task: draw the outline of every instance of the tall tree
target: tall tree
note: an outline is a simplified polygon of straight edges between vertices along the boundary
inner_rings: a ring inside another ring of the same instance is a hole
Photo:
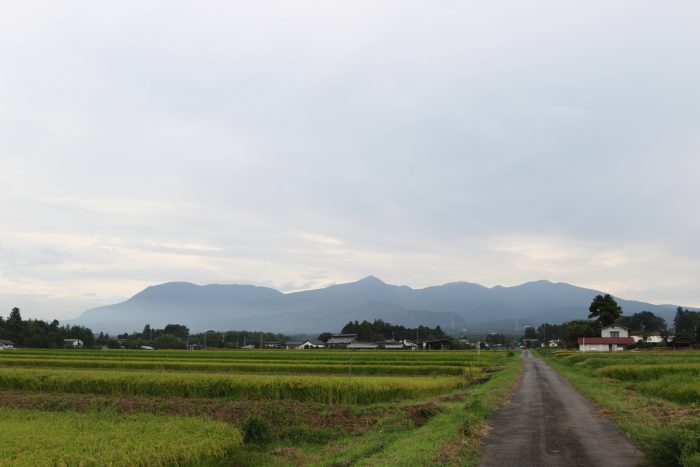
[[[620,318],[623,312],[621,308],[610,294],[606,294],[605,296],[597,295],[592,302],[589,308],[589,319],[595,318],[598,323],[603,327],[615,324]]]
[[[563,324],[563,339],[567,347],[575,347],[577,344],[577,339],[581,337],[596,337],[600,336],[600,329],[597,323],[587,320],[574,320]]]

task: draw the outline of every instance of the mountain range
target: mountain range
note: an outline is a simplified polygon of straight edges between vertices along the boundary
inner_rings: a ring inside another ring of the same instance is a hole
[[[312,334],[325,331],[338,332],[349,321],[382,319],[386,321],[411,327],[422,325],[469,333],[494,332],[521,333],[524,325],[538,325],[545,322],[554,323],[587,318],[589,305],[595,296],[605,292],[542,280],[511,287],[496,286],[489,288],[474,283],[458,282],[418,289],[387,284],[372,275],[356,282],[334,285],[320,289],[289,293],[283,293],[275,289],[250,285],[197,285],[185,282],[171,282],[148,287],[124,302],[87,310],[71,323],[89,326],[93,331],[115,333],[140,331],[147,323],[158,329],[170,323],[185,324],[194,332],[206,330],[250,330],[279,332],[287,334]],[[615,297],[626,315],[648,310],[671,322],[677,305],[657,305]]]

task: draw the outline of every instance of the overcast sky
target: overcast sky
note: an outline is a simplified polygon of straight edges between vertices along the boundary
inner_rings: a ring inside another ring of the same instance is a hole
[[[0,316],[19,305],[25,317],[71,318],[93,305],[117,302],[153,284],[169,281],[258,284],[291,291],[350,281],[372,274],[390,283],[421,287],[462,280],[493,286],[545,279],[601,289],[627,298],[700,307],[700,27],[700,2],[690,1],[276,1],[173,2],[174,1],[4,1],[0,23]]]

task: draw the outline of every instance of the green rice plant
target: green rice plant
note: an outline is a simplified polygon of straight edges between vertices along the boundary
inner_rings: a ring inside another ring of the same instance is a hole
[[[16,410],[0,408],[0,463],[4,466],[91,466],[118,465],[149,466],[183,465],[204,466],[224,464],[233,449],[242,444],[242,435],[237,429],[224,423],[203,419],[143,414],[133,415],[116,415],[101,413],[52,412],[26,410]]]
[[[700,376],[700,364],[678,364],[634,365],[626,364],[624,365],[613,365],[597,369],[592,373],[596,376],[608,377],[620,380],[633,380],[644,381],[653,379],[657,379],[665,375],[675,374]]]
[[[674,374],[670,375],[666,375],[657,379],[646,381],[640,385],[640,390],[647,394],[659,397],[671,401],[683,404],[696,404],[700,403],[700,376],[688,374]]]

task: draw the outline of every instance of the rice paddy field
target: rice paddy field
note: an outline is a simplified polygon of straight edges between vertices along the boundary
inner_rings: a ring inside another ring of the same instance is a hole
[[[0,460],[1,466],[178,465],[388,465],[407,463],[426,465],[474,465],[478,456],[478,438],[485,426],[485,420],[512,389],[519,373],[518,353],[500,351],[444,351],[242,350],[208,351],[65,350],[18,349],[0,352]]]
[[[618,422],[619,426],[638,442],[653,466],[700,466],[700,350],[668,351],[649,351],[598,353],[592,352],[540,351],[541,355],[575,385],[581,391],[596,402]]]

